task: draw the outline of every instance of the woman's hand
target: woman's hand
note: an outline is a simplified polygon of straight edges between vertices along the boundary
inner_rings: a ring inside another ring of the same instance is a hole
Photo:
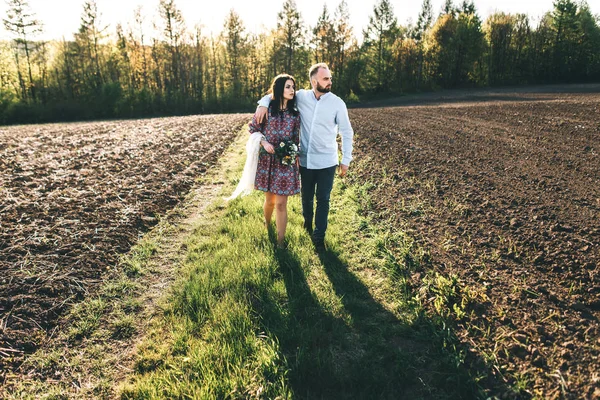
[[[274,154],[275,152],[273,145],[266,141],[267,140],[262,140],[264,141],[261,141],[261,144],[265,150],[266,151],[271,154]]]

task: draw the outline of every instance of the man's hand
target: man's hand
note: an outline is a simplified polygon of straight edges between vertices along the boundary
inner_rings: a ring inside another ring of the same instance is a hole
[[[262,106],[258,106],[255,113],[255,117],[258,123],[262,124],[262,123],[266,121],[267,111],[268,110],[267,107]]]
[[[264,140],[260,142],[264,148],[268,153],[272,154],[276,153],[275,152],[273,145],[268,142]]]
[[[346,176],[349,167],[348,165],[340,164],[339,169],[339,176],[342,177]]]

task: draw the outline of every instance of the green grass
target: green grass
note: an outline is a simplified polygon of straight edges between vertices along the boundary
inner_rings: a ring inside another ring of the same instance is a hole
[[[275,235],[262,227],[262,193],[256,193],[227,204],[218,199],[197,222],[196,228],[183,247],[186,253],[179,278],[166,298],[163,312],[153,320],[151,330],[138,348],[134,374],[121,388],[121,399],[202,398],[226,398],[447,399],[483,397],[478,382],[486,373],[470,371],[465,362],[466,354],[445,322],[446,316],[462,316],[476,296],[460,287],[455,277],[448,278],[428,273],[422,288],[411,287],[410,275],[421,269],[427,255],[408,236],[391,228],[385,221],[375,222],[366,217],[371,203],[368,197],[369,184],[360,187],[348,186],[337,178],[332,200],[326,252],[318,254],[302,228],[300,198],[294,197],[289,201],[288,250],[275,250]],[[422,303],[432,298],[440,312],[432,316],[425,311]],[[235,182],[233,178],[225,192],[231,191]]]

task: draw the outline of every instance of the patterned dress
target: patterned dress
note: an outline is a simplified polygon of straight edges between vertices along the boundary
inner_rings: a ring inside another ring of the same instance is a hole
[[[300,181],[298,168],[295,162],[290,166],[284,165],[278,157],[268,153],[261,147],[259,154],[255,183],[255,189],[280,195],[288,196],[300,193]],[[287,110],[278,116],[271,115],[270,108],[266,123],[259,124],[254,117],[249,125],[249,132],[262,132],[268,142],[275,147],[285,140],[291,140],[299,146],[300,117]]]

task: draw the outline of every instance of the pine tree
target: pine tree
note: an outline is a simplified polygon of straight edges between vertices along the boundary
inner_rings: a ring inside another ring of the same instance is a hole
[[[195,26],[194,33],[193,64],[191,75],[191,84],[192,90],[191,94],[198,105],[199,111],[203,112],[205,105],[204,99],[205,89],[204,75],[206,62],[205,59],[206,48],[205,39],[201,34],[201,30],[199,26]]]
[[[474,5],[465,1],[459,14],[457,20],[457,24],[456,35],[454,39],[455,63],[454,81],[453,85],[461,86],[468,83],[472,84],[478,82],[483,73],[482,66],[484,50],[484,35],[482,31],[482,25],[481,21],[477,15]]]
[[[461,6],[459,11],[462,13],[469,15],[470,14],[475,14],[476,12],[476,8],[472,0],[468,1],[464,0]]]
[[[456,12],[456,8],[455,7],[453,4],[452,0],[445,0],[444,6],[442,7],[442,11],[441,15],[450,15],[455,16]]]
[[[488,72],[487,79],[490,85],[495,85],[510,82],[510,76],[508,71],[510,59],[510,51],[514,26],[514,22],[512,16],[502,13],[496,13],[489,16],[484,25],[484,30],[488,44],[487,60]]]
[[[555,70],[553,56],[555,34],[553,30],[553,22],[551,13],[547,12],[541,19],[532,34],[532,59],[533,71],[532,75],[535,83],[547,83],[554,81]]]
[[[245,62],[245,58],[247,54],[247,39],[244,26],[242,21],[238,14],[232,8],[225,21],[223,35],[226,47],[226,59],[228,64],[228,68],[232,91],[232,98],[239,103],[242,93],[242,81],[246,79],[243,75]]]
[[[333,47],[331,64],[329,66],[336,78],[336,92],[343,94],[349,94],[351,85],[349,81],[351,74],[348,73],[348,60],[350,56],[352,44],[354,40],[354,47],[357,47],[356,40],[353,35],[353,30],[350,21],[350,15],[348,5],[346,1],[342,0],[339,4],[334,13],[333,24]],[[358,73],[351,75],[356,77]]]
[[[422,39],[423,35],[431,26],[433,18],[431,0],[423,0],[421,11],[419,14],[416,25],[411,35],[414,40],[419,41]]]
[[[335,46],[333,34],[333,25],[326,4],[324,4],[322,12],[315,26],[312,31],[313,36],[312,40],[313,52],[313,60],[316,62],[324,62],[331,65],[332,61],[332,57],[331,56]]]
[[[417,57],[416,62],[416,82],[415,84],[416,88],[420,88],[423,80],[424,72],[424,66],[425,62],[424,57],[425,53],[423,43],[423,38],[425,34],[431,27],[433,19],[433,14],[431,0],[423,0],[421,11],[418,17],[416,25],[411,35],[413,39],[417,42],[416,53]]]
[[[576,73],[579,79],[584,80],[596,80],[600,79],[600,52],[597,50],[600,49],[600,25],[599,27],[600,18],[594,18],[586,2],[582,2],[579,9],[577,16],[576,15],[579,34],[577,39],[578,45],[578,52],[576,58]]]
[[[14,54],[21,93],[21,99],[26,100],[30,97],[32,101],[36,101],[36,90],[32,70],[32,55],[37,49],[37,45],[30,40],[42,31],[42,24],[39,20],[35,19],[35,15],[31,10],[27,0],[7,0],[8,10],[6,16],[2,21],[6,30],[14,36],[13,40],[14,46]],[[20,55],[24,52],[27,65],[28,82],[26,83],[22,75],[20,63]]]
[[[373,60],[375,65],[367,69],[373,72],[366,78],[370,78],[371,84],[376,91],[384,89],[384,76],[390,76],[389,70],[393,68],[392,61],[392,45],[395,41],[398,34],[397,20],[393,12],[393,7],[389,0],[379,0],[373,10],[373,15],[369,17],[369,24],[363,32],[366,53],[371,60]]]
[[[575,53],[577,46],[577,38],[580,34],[576,19],[577,11],[577,6],[572,0],[556,0],[554,3],[554,10],[552,14],[552,25],[555,35],[553,49],[554,77],[560,80],[566,80],[571,79],[574,66]]]
[[[133,66],[133,85],[138,90],[140,87],[149,88],[149,76],[148,72],[149,64],[145,39],[147,38],[144,29],[145,19],[142,13],[142,7],[138,6],[134,12],[134,24],[129,33],[129,38],[134,50],[132,57],[136,58],[132,60]]]
[[[170,96],[179,95],[183,90],[184,94],[186,86],[182,81],[182,69],[180,48],[182,39],[185,32],[185,22],[182,14],[175,4],[174,0],[160,0],[159,5],[159,14],[163,22],[162,33],[165,40],[164,44],[169,55],[170,61],[165,69],[166,77],[166,89]]]
[[[96,0],[87,0],[84,4],[84,11],[81,18],[81,23],[79,33],[80,38],[83,38],[87,45],[95,68],[95,75],[98,86],[105,82],[104,81],[101,65],[100,41],[104,38],[107,26],[103,26],[100,22],[100,15],[97,8]]]
[[[278,14],[277,30],[279,34],[278,42],[276,44],[276,57],[281,55],[280,62],[275,61],[275,67],[274,75],[283,72],[291,74],[300,72],[299,63],[300,65],[298,54],[305,44],[305,37],[304,28],[300,13],[298,12],[295,0],[286,0],[281,11]],[[280,67],[284,71],[276,70]]]

